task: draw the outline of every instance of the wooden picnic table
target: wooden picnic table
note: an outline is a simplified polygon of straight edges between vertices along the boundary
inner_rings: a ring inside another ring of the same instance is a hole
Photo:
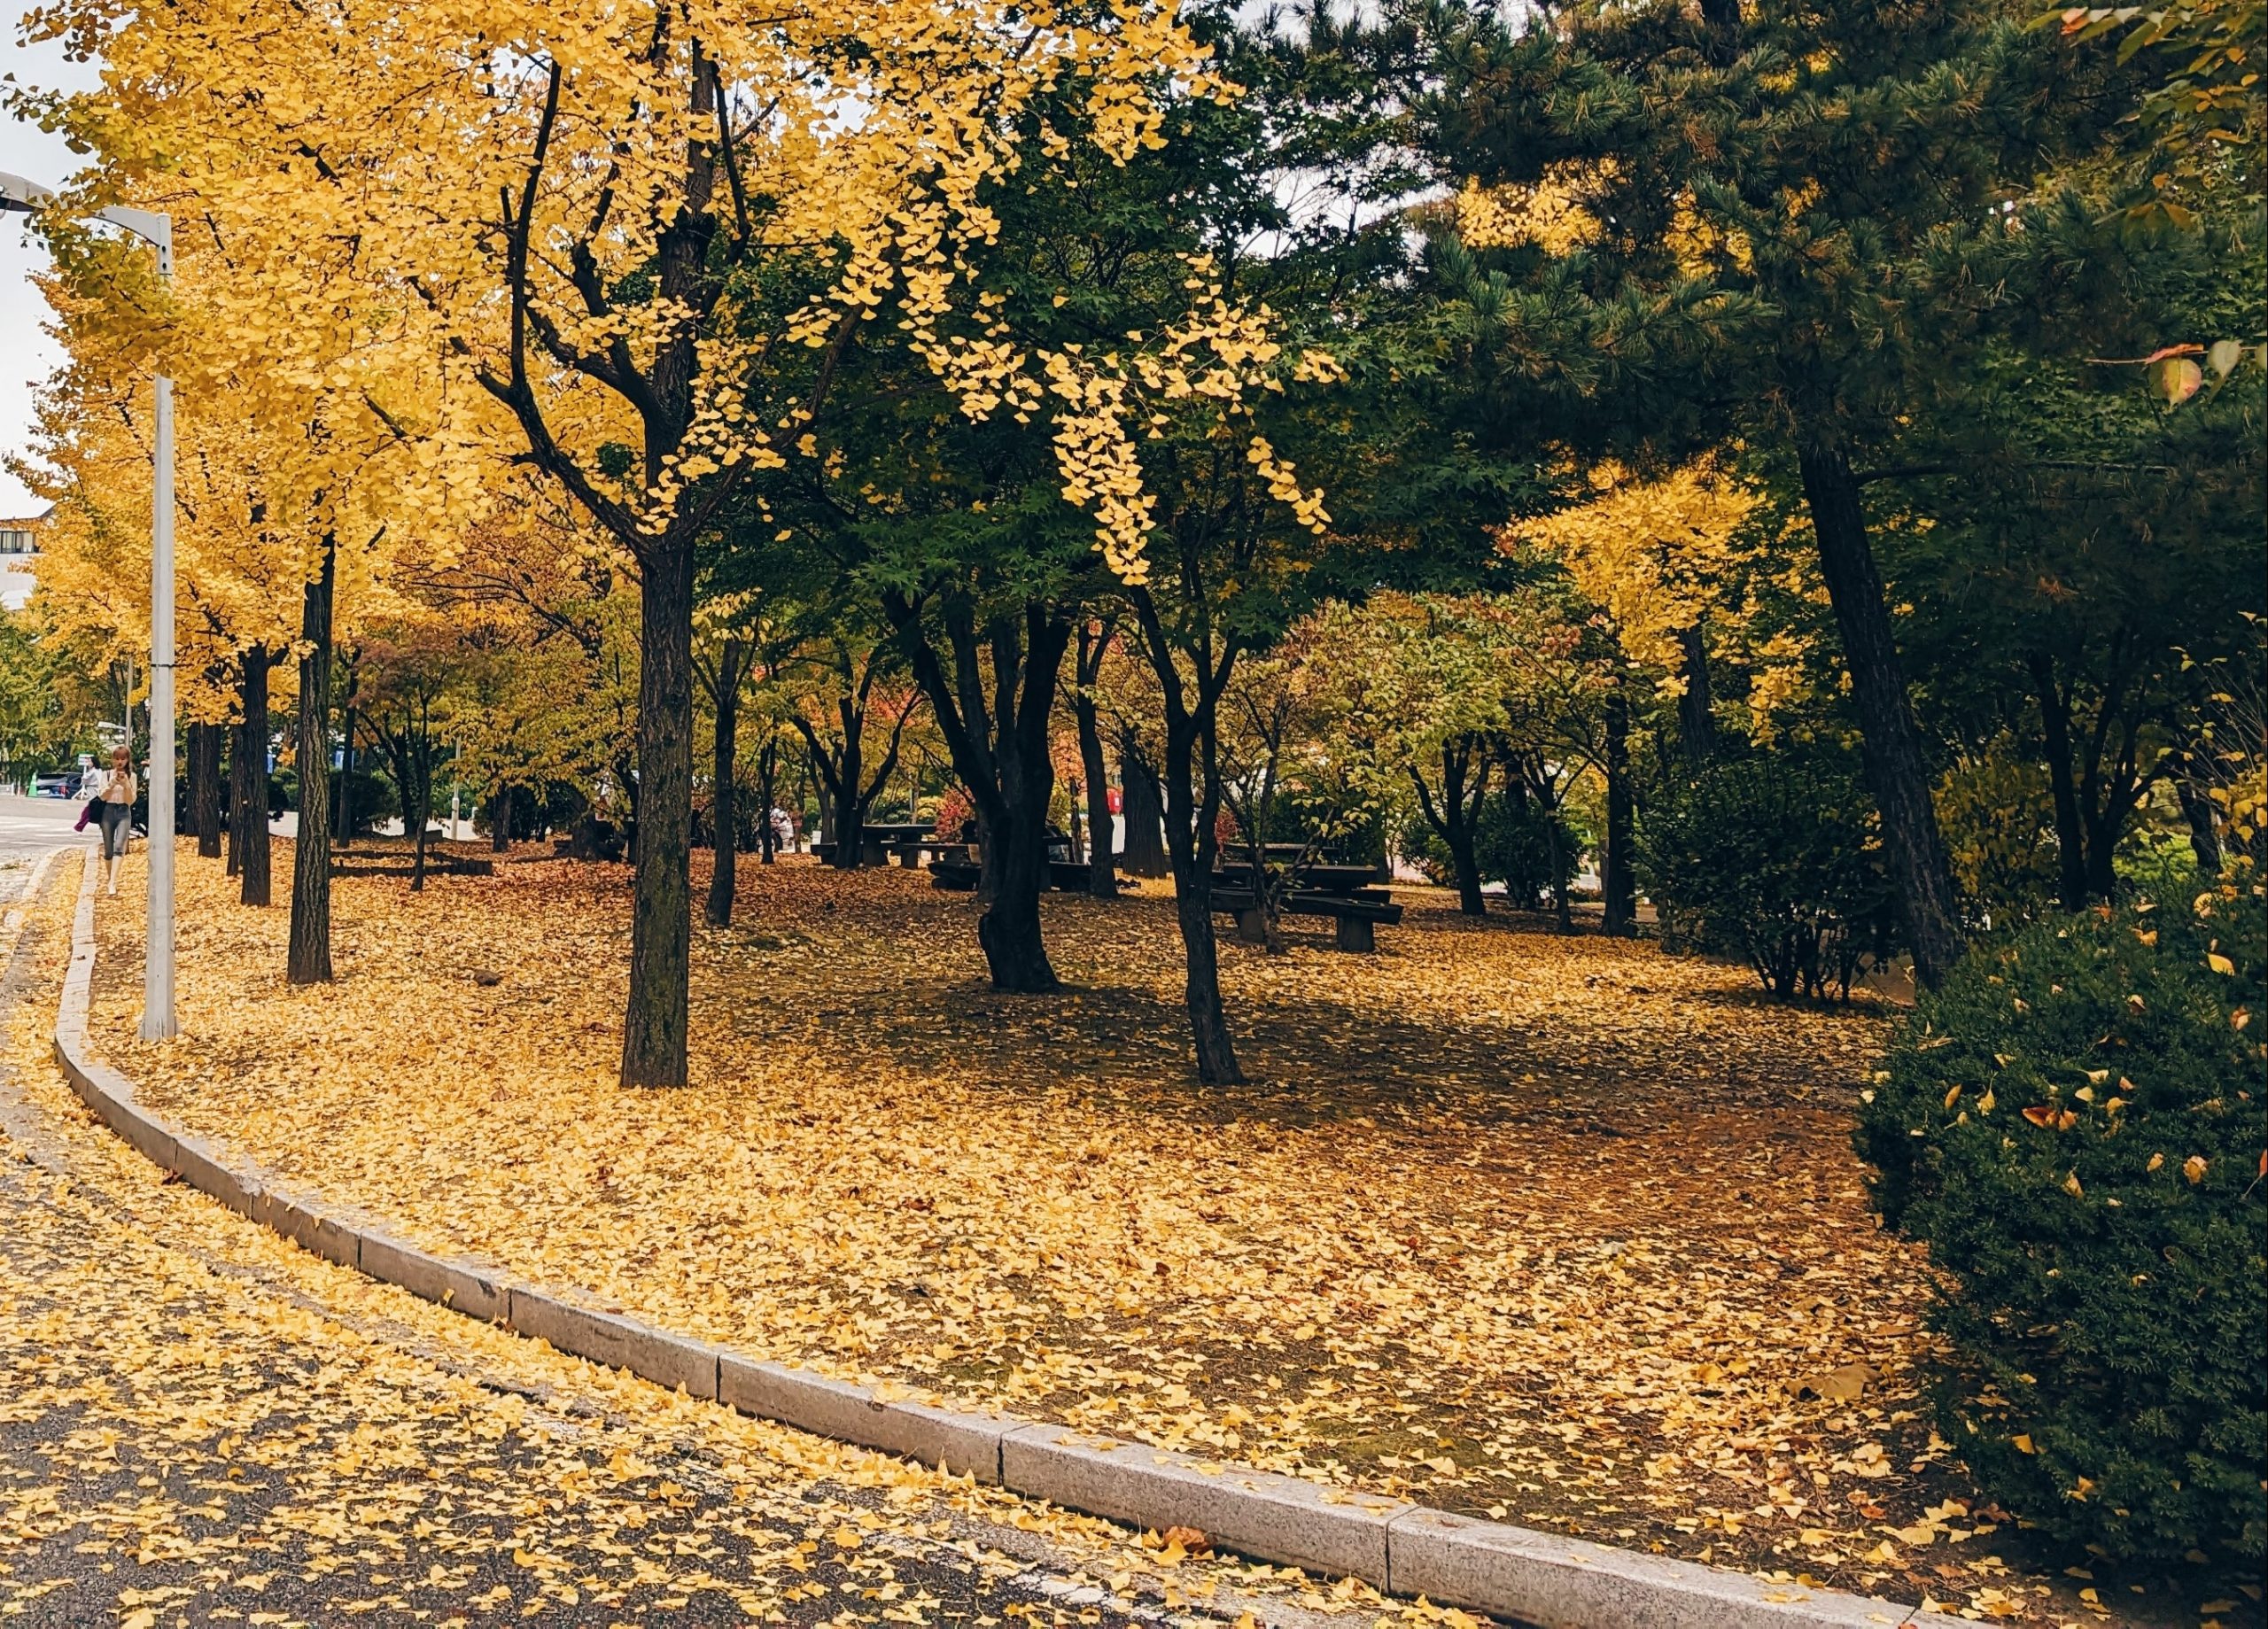
[[[1351,896],[1382,881],[1375,866],[1317,863],[1292,868],[1289,875],[1294,890]],[[1216,888],[1249,888],[1250,873],[1247,866],[1232,865],[1215,872]]]
[[[1284,895],[1278,907],[1286,915],[1329,916],[1334,919],[1336,949],[1352,952],[1375,952],[1375,926],[1399,924],[1404,907],[1394,902],[1386,889],[1373,887],[1344,892],[1295,888]],[[1235,915],[1239,937],[1249,942],[1264,942],[1265,928],[1262,913],[1247,877],[1242,882],[1216,880],[1212,894],[1212,910]]]
[[[936,830],[935,822],[915,823],[868,823],[860,828],[860,863],[878,867],[889,865],[890,853],[910,843],[919,843]],[[839,844],[833,841],[813,842],[811,852],[824,862],[831,859]]]

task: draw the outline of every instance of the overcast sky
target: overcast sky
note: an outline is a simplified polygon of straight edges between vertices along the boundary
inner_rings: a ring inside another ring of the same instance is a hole
[[[41,329],[50,314],[29,275],[45,264],[45,256],[19,214],[0,215],[0,454],[25,452],[32,422],[30,385],[56,367],[60,355]],[[94,65],[68,63],[55,46],[24,47],[19,44],[11,5],[0,13],[0,73],[12,74],[17,85],[52,89],[88,89],[99,81]],[[0,168],[53,186],[80,163],[58,138],[14,120],[0,120]],[[33,506],[29,494],[12,477],[0,470],[0,518],[27,513]]]

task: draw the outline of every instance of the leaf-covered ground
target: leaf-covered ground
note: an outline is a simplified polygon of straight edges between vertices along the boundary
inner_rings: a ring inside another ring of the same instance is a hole
[[[61,1083],[47,1041],[68,938],[73,857],[57,908],[35,914],[29,947],[0,992],[0,1623],[32,1629],[186,1629],[190,1625],[502,1624],[746,1625],[1115,1625],[1122,1629],[1294,1629],[1469,1620],[1226,1558],[1194,1557],[1150,1537],[698,1403],[450,1314],[307,1255],[159,1173],[101,1128]]]
[[[1374,958],[1342,956],[1299,925],[1286,956],[1229,943],[1224,981],[1252,1086],[1200,1090],[1186,1071],[1171,910],[1161,898],[1049,898],[1046,931],[1067,992],[1045,999],[991,994],[973,938],[974,904],[903,871],[841,876],[804,862],[744,868],[740,927],[695,935],[693,1088],[646,1094],[613,1084],[628,936],[626,873],[549,860],[506,864],[494,879],[340,879],[336,892],[338,985],[295,991],[281,980],[286,911],[244,910],[217,864],[183,861],[182,1043],[151,1050],[133,1040],[136,909],[106,900],[96,1040],[165,1113],[416,1237],[764,1354],[1626,1544],[2032,1622],[2093,1616],[2073,1581],[2044,1575],[2005,1513],[1982,1506],[1925,1419],[1924,1264],[1870,1217],[1847,1137],[1850,1105],[1882,1042],[1884,1016],[1764,1004],[1743,971],[1603,939],[1464,920],[1421,892]]]

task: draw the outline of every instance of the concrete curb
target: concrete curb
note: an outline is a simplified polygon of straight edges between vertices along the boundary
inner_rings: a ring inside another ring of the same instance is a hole
[[[912,1459],[1037,1499],[1153,1531],[1192,1526],[1227,1550],[1319,1572],[1355,1576],[1379,1588],[1549,1629],[1948,1629],[1962,1620],[1873,1598],[1797,1586],[1439,1511],[1416,1504],[1001,1415],[964,1413],[904,1400],[795,1367],[755,1360],[582,1303],[591,1298],[512,1284],[492,1268],[432,1256],[364,1223],[275,1190],[265,1172],[175,1132],[139,1107],[132,1083],[89,1052],[86,1037],[94,960],[97,851],[90,847],[74,920],[72,952],[52,1037],[57,1060],[80,1098],[127,1143],[188,1184],[324,1258],[465,1315],[497,1323],[570,1354],[799,1430]]]

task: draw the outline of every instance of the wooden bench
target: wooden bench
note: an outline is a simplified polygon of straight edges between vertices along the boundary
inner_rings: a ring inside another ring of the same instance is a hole
[[[414,876],[416,857],[386,851],[377,855],[351,855],[334,857],[330,871],[334,876]],[[427,875],[493,876],[494,861],[485,857],[461,857],[428,853],[425,863]]]
[[[1344,951],[1365,953],[1375,952],[1375,927],[1377,924],[1399,925],[1404,911],[1384,889],[1368,888],[1348,893],[1296,889],[1286,895],[1279,906],[1284,914],[1329,917],[1335,919],[1335,948]],[[1262,912],[1250,887],[1216,886],[1211,897],[1214,911],[1235,915],[1239,937],[1249,942],[1265,942],[1265,930]]]
[[[930,866],[933,888],[959,891],[971,891],[978,887],[982,873],[981,864],[975,859],[939,857]],[[1091,872],[1087,862],[1052,859],[1049,863],[1049,885],[1053,890],[1083,893],[1091,891]]]
[[[973,891],[978,887],[982,873],[981,865],[976,860],[966,857],[955,858],[940,857],[933,861],[930,869],[933,888],[954,891]]]
[[[889,844],[889,851],[903,868],[919,868],[923,858],[927,857],[934,862],[967,857],[968,846],[966,842],[925,840]]]

